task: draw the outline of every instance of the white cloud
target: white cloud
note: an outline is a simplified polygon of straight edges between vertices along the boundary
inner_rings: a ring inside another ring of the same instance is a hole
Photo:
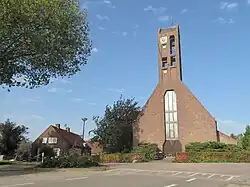
[[[100,20],[110,20],[109,17],[105,16],[102,16],[98,14],[95,16]]]
[[[247,2],[250,6],[250,0],[247,0]]]
[[[189,9],[183,9],[182,11],[181,9],[181,14],[183,14],[189,11],[187,10]]]
[[[87,104],[94,106],[96,106],[98,104],[94,102],[90,102]]]
[[[111,1],[105,0],[104,1],[104,3],[107,4],[111,4]]]
[[[232,19],[233,18],[229,19],[228,23],[230,24],[234,24],[236,22]]]
[[[85,100],[82,98],[71,98],[70,101],[75,102],[81,102]]]
[[[72,89],[66,90],[68,89],[60,88],[51,88],[47,90],[49,91],[48,92],[52,93],[65,92],[71,93],[72,91]]]
[[[144,8],[144,11],[153,12],[153,13],[158,15],[161,14],[165,13],[166,10],[168,10],[164,7],[155,8],[151,5],[147,6],[149,7]]]
[[[44,116],[43,118],[42,116],[33,114],[33,115],[30,116],[31,119],[40,120],[44,120]]]
[[[96,53],[98,52],[98,49],[97,48],[93,48],[91,51],[91,52]]]
[[[100,26],[96,27],[100,30],[106,30],[106,28]]]
[[[127,32],[123,32],[122,34],[123,36],[127,36],[129,34]]]
[[[165,15],[163,16],[159,16],[158,19],[159,21],[164,22],[169,20],[169,16]]]
[[[220,2],[220,9],[224,10],[225,9],[229,9],[227,10],[233,9],[238,7],[238,3],[234,3],[224,2]]]
[[[104,2],[103,3],[107,5],[108,5],[108,7],[112,8],[116,8],[116,6],[112,4],[112,2],[108,0],[104,0]]]
[[[113,92],[123,93],[124,91],[124,89],[110,88],[109,87],[108,91]]]
[[[31,98],[22,98],[21,100],[24,102],[39,102],[41,98],[38,96],[37,97]]]
[[[163,14],[165,14],[167,9],[164,7],[155,8],[151,5],[147,6],[149,7],[144,8],[144,11],[151,12],[156,16],[158,17],[158,21],[160,21],[164,22],[169,20],[169,16],[165,15]]]
[[[56,88],[52,88],[48,89],[48,92],[54,92],[52,93],[58,92],[58,89]]]
[[[65,84],[71,84],[71,81],[70,81],[66,79],[61,79],[61,82]]]
[[[218,22],[222,24],[233,24],[236,22],[231,18],[228,20],[222,17],[220,17],[216,19],[215,22]]]
[[[228,120],[218,119],[218,121],[217,119],[218,123],[228,124],[232,125],[230,124],[236,124],[237,122],[232,120]]]

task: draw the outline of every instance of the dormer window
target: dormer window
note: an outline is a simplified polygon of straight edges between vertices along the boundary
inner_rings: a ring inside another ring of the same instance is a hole
[[[57,138],[55,137],[49,137],[48,139],[48,143],[51,144],[57,144]]]

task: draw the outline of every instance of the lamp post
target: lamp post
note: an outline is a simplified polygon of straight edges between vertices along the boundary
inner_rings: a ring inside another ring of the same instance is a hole
[[[83,121],[82,135],[82,139],[84,140],[85,128],[85,126],[87,119],[86,117],[80,119]]]

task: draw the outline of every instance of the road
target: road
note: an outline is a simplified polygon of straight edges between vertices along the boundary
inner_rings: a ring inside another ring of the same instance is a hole
[[[207,187],[245,187],[250,186],[250,165],[246,164],[176,164],[160,162],[153,163],[137,164],[115,165],[110,170],[104,171],[88,171],[79,169],[67,170],[61,170],[57,172],[53,172],[39,173],[20,176],[4,177],[0,177],[0,187],[16,187],[20,186],[27,187],[66,187],[70,186],[79,187],[135,187]]]

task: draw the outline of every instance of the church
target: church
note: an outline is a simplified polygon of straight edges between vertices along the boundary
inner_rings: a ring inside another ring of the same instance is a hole
[[[156,143],[161,150],[167,155],[173,155],[177,152],[185,151],[185,145],[191,142],[200,142],[213,141],[222,142],[230,144],[237,144],[237,140],[217,130],[217,121],[206,109],[184,83],[182,79],[181,53],[180,38],[180,32],[179,25],[178,25],[167,28],[162,28],[158,30],[158,70],[159,78],[158,83],[150,97],[143,108],[143,111],[138,120],[138,123],[133,126],[134,142],[135,146],[141,143]]]

